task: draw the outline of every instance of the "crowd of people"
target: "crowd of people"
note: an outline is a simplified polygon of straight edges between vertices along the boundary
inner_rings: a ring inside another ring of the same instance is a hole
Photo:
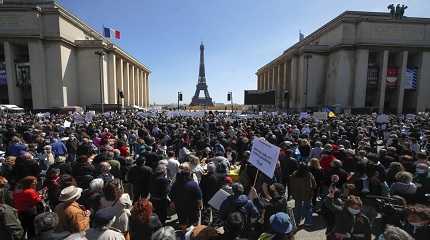
[[[230,115],[223,113],[210,112],[197,116],[169,116],[164,113],[140,114],[133,112],[95,114],[86,122],[72,114],[5,114],[0,116],[0,240],[35,239],[39,240],[76,239],[102,240],[221,239],[243,239],[276,240],[293,239],[298,230],[313,231],[324,228],[327,240],[369,240],[373,238],[392,240],[428,240],[430,235],[430,141],[430,116],[426,114],[402,116],[389,115],[385,121],[379,122],[376,115],[361,115],[341,114],[325,120],[294,114]],[[249,162],[253,141],[258,137],[280,148],[279,158],[272,178],[267,177]],[[210,200],[221,190],[229,195],[217,208]]]

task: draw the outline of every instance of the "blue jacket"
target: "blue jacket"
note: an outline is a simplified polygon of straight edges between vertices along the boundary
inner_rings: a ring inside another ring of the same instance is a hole
[[[52,149],[52,151],[56,157],[59,156],[65,156],[67,153],[67,148],[65,144],[61,141],[57,139],[56,138],[52,144],[51,143]]]

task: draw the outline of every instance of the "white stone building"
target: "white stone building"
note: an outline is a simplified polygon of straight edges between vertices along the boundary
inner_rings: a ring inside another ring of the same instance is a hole
[[[54,1],[50,0],[3,0],[0,6],[0,104],[14,104],[34,109],[42,109],[63,108],[69,106],[85,106],[95,104],[124,104],[124,106],[136,106],[147,107],[149,103],[149,78],[150,70],[143,64],[125,52]],[[118,97],[119,92],[123,92],[124,100]],[[105,55],[97,55],[96,52],[101,52]]]
[[[276,90],[276,108],[281,109],[287,108],[300,110],[333,106],[360,111],[372,111],[401,113],[406,112],[418,112],[430,109],[430,18],[418,18],[412,17],[394,18],[388,13],[347,11],[334,19],[286,50],[279,56],[269,63],[260,68],[256,73],[258,90]]]

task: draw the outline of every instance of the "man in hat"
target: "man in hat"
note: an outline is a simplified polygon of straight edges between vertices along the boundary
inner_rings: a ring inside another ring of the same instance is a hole
[[[56,206],[55,211],[59,217],[59,223],[56,230],[59,231],[68,231],[72,233],[82,232],[87,230],[89,227],[90,218],[89,220],[90,210],[84,210],[76,201],[81,197],[82,189],[74,186],[70,186],[63,189],[60,194],[59,199],[61,203]]]
[[[86,236],[88,239],[101,240],[125,240],[124,235],[115,229],[111,227],[113,223],[114,223],[116,219],[115,214],[111,211],[98,211],[95,216],[94,223],[94,227],[93,227],[86,231]]]

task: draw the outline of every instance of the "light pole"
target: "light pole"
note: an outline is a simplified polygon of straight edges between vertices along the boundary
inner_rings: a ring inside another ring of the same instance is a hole
[[[229,92],[228,92],[227,96],[227,100],[231,102],[231,108],[232,114],[234,109],[233,108],[233,104],[232,91],[231,91]]]
[[[313,57],[312,56],[311,54],[305,54],[304,58],[306,59],[306,73],[305,90],[305,111],[307,111],[308,105],[308,89],[309,73],[309,59]]]
[[[104,111],[104,92],[103,75],[103,66],[102,59],[105,54],[106,56],[106,53],[105,52],[100,50],[101,51],[96,51],[95,54],[99,56],[99,60],[100,74],[100,94],[101,110],[102,114]]]
[[[180,109],[180,103],[182,100],[182,93],[180,92],[178,92],[177,100],[177,104],[178,112]]]

